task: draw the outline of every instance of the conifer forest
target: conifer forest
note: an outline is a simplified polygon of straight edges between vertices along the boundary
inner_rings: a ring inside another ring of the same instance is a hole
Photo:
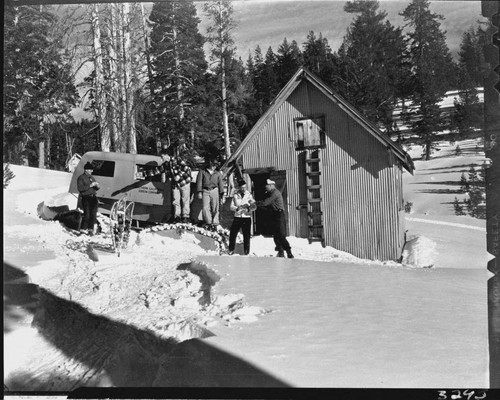
[[[352,22],[347,29],[339,48],[332,48],[321,32],[305,31],[300,38],[285,37],[277,49],[261,42],[243,58],[238,55],[235,33],[238,23],[231,0],[203,1],[165,1],[153,3],[102,3],[71,5],[4,5],[4,67],[3,128],[4,162],[64,170],[72,154],[96,150],[157,155],[162,144],[186,143],[192,164],[204,159],[227,160],[298,68],[303,65],[354,106],[395,141],[409,140],[422,146],[425,159],[431,158],[437,135],[446,131],[450,141],[470,137],[480,128],[482,118],[478,95],[485,66],[482,49],[489,26],[481,22],[462,33],[459,54],[453,57],[446,43],[446,31],[441,27],[444,16],[432,11],[428,0],[409,0],[402,12],[403,26],[393,25],[383,7],[383,1],[346,1],[342,9]],[[459,91],[453,110],[444,112],[438,105],[449,90]],[[411,128],[411,135],[400,131],[401,122]],[[398,106],[401,111],[397,122],[394,111]],[[75,117],[77,108],[85,117]]]

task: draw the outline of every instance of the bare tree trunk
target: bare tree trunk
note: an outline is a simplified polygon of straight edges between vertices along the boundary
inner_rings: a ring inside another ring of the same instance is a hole
[[[42,140],[40,140],[39,145],[39,159],[38,168],[44,168],[45,160],[45,154],[44,156],[45,148],[45,142]]]
[[[123,3],[123,69],[125,96],[125,117],[127,137],[126,145],[127,152],[133,153],[137,153],[136,137],[135,132],[134,102],[134,97],[132,77],[131,45],[130,20],[130,3]]]
[[[40,132],[39,136],[40,138],[39,145],[38,164],[38,168],[44,168],[45,164],[45,142],[43,138],[44,138],[44,126],[43,121],[39,121],[39,128]]]
[[[190,145],[191,149],[194,149],[195,147],[195,131],[193,127],[191,127],[189,133],[190,131]]]
[[[124,56],[123,23],[123,4],[114,4],[115,14],[115,32],[116,30],[115,42],[117,57],[117,85],[118,93],[117,97],[118,101],[117,108],[117,114],[115,118],[117,122],[117,127],[119,131],[118,135],[119,141],[116,151],[122,152],[126,152],[127,150],[128,133],[126,129],[127,125],[127,118],[125,110],[126,98],[126,86],[124,68]]]
[[[148,74],[149,81],[151,82],[153,78],[153,75],[151,61],[151,57],[149,49],[149,44],[147,31],[146,27],[147,25],[145,12],[143,3],[140,4],[141,8],[141,15],[143,35],[145,44],[145,49],[146,63]],[[153,90],[151,85],[149,85],[149,88],[151,96],[153,96]]]
[[[430,160],[431,156],[431,150],[432,142],[430,141],[426,141],[425,146],[425,159],[426,161]]]
[[[46,141],[45,158],[44,165],[50,165],[51,161],[51,134],[49,129],[49,125],[47,125],[46,128],[46,133],[45,138],[46,136]]]
[[[66,154],[66,161],[65,165],[67,166],[73,155],[72,150],[74,138],[72,140],[65,129],[65,136]]]
[[[222,54],[221,61],[221,77],[222,103],[223,125],[224,138],[225,148],[225,153],[226,159],[229,159],[231,153],[229,135],[228,119],[227,104],[227,97],[226,78],[225,63],[224,54]]]
[[[95,81],[95,94],[96,92],[95,101],[96,101],[98,117],[100,125],[100,142],[102,151],[110,151],[110,137],[108,128],[106,100],[105,92],[103,89],[103,65],[102,60],[101,37],[98,12],[99,12],[99,8],[98,4],[92,4],[92,16],[91,20],[93,33],[94,55]]]
[[[120,151],[120,131],[117,122],[117,116],[119,115],[118,108],[118,93],[119,93],[117,77],[117,57],[115,45],[117,40],[116,23],[116,5],[111,5],[109,15],[109,24],[106,24],[107,35],[108,37],[107,48],[109,63],[109,91],[110,95],[109,102],[108,119],[109,123],[111,140],[114,151]]]
[[[180,72],[180,56],[178,51],[177,26],[175,20],[172,25],[173,52],[175,65],[175,71],[174,71],[176,83],[177,110],[177,115],[178,119],[177,124],[179,131],[176,136],[180,139],[180,134],[182,134],[185,140],[184,133],[182,128],[185,115],[185,111],[183,101],[183,91],[182,78]]]
[[[147,25],[144,7],[144,3],[140,3],[141,8],[142,24],[143,33],[145,44],[145,52],[147,69],[149,82],[149,87],[151,99],[154,97],[154,92],[152,87],[153,73],[152,68],[151,57],[149,49],[149,44],[147,31],[146,27]],[[159,133],[156,128],[153,133],[154,135],[156,146],[156,154],[160,154],[161,143],[159,139]]]
[[[184,106],[182,102],[183,96],[183,89],[182,82],[180,74],[180,62],[178,48],[177,34],[177,30],[176,21],[174,21],[172,28],[172,34],[174,49],[173,47],[173,52],[175,63],[175,72],[174,72],[176,79],[176,92],[178,109],[178,113],[179,125],[181,124],[184,118]]]
[[[223,125],[223,129],[225,148],[225,154],[227,160],[231,154],[228,122],[227,101],[226,71],[226,65],[225,61],[226,49],[223,36],[225,32],[223,29],[219,29],[220,56],[221,58],[220,62],[221,68],[221,83],[222,109]],[[221,22],[224,21],[223,11],[223,7],[219,6],[219,19]]]

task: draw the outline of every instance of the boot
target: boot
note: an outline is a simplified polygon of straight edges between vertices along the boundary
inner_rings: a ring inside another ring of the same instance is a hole
[[[291,251],[292,250],[287,250],[287,256],[289,259],[293,259],[294,257]]]
[[[284,251],[279,251],[277,255],[277,257],[283,258],[284,256]]]

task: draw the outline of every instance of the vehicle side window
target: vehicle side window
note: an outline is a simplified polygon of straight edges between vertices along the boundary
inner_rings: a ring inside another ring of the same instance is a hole
[[[150,163],[146,164],[136,164],[136,168],[135,179],[138,180],[145,180],[153,182],[161,182],[162,173],[160,168],[155,162],[154,165]]]
[[[94,171],[93,169],[92,175],[97,176],[110,177],[114,177],[115,166],[115,162],[113,161],[97,160],[93,160],[92,162],[94,166]]]

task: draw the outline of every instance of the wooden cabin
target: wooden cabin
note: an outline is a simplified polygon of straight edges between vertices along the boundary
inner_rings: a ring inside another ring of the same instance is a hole
[[[251,179],[255,198],[263,198],[265,179],[270,178],[276,181],[276,186],[283,194],[287,216],[289,235],[316,241],[362,258],[376,260],[400,260],[405,242],[405,217],[402,184],[403,167],[412,174],[414,169],[413,163],[409,155],[344,99],[339,96],[316,76],[304,68],[300,68],[281,91],[238,148],[223,166],[223,173],[228,174],[236,169],[243,174],[248,174]],[[257,211],[254,220],[254,234],[265,234],[267,218],[264,211]]]

